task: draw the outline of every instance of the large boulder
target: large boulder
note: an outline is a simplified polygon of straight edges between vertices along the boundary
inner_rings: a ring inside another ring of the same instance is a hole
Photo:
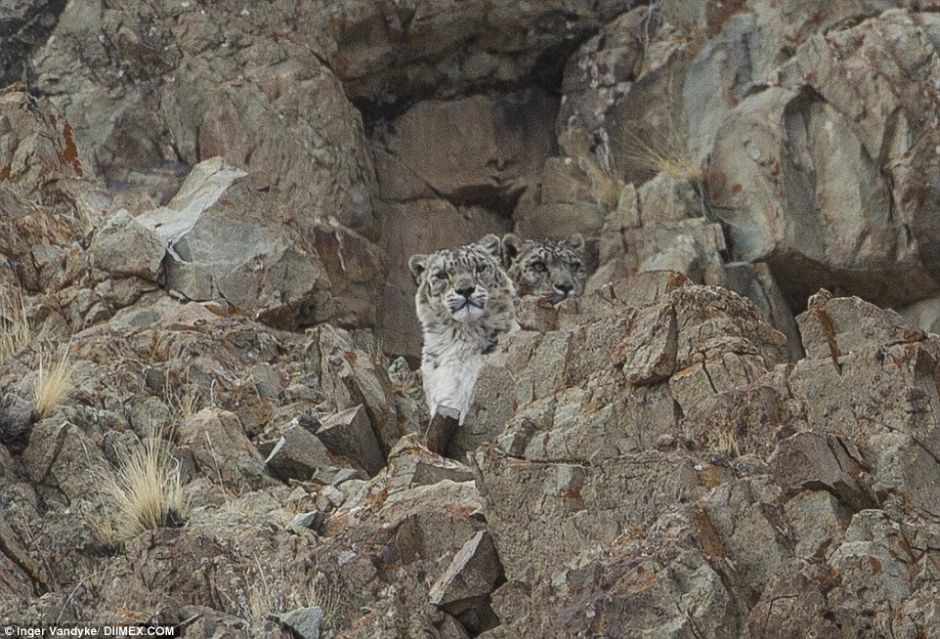
[[[258,13],[250,3],[235,1],[213,6],[210,12],[197,3],[185,4],[100,6],[66,2],[49,38],[32,53],[31,64],[35,86],[61,108],[73,130],[78,162],[97,169],[114,183],[149,192],[160,200],[180,182],[174,165],[193,165],[217,155],[248,172],[263,172],[280,191],[284,204],[310,221],[331,218],[365,235],[375,234],[375,179],[359,115],[346,98],[340,84],[324,62],[323,11],[304,10],[298,16],[292,3],[279,1]]]
[[[139,215],[135,222],[159,235],[167,250],[166,285],[189,299],[199,301],[220,300],[234,310],[282,327],[297,327],[333,318],[353,324],[368,325],[374,321],[374,306],[366,301],[381,281],[378,275],[382,259],[373,245],[350,230],[328,224],[310,227],[307,234],[297,229],[294,212],[279,196],[279,192],[264,175],[246,173],[215,157],[196,166],[173,199],[166,205]]]
[[[779,84],[745,98],[730,112],[717,132],[708,171],[710,201],[728,227],[736,260],[766,260],[793,304],[823,282],[886,304],[913,302],[937,291],[938,281],[934,266],[938,233],[930,175],[936,171],[936,130],[927,122],[935,107],[931,93],[940,73],[933,33],[937,26],[936,15],[890,11],[852,27],[806,38],[789,63],[781,67]]]

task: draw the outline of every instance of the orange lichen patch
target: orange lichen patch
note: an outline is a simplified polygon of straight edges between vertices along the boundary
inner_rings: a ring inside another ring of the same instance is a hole
[[[712,558],[728,558],[730,555],[713,523],[704,509],[697,509],[693,515],[693,522],[699,534],[699,538],[702,548],[706,555]]]
[[[71,164],[76,173],[79,177],[83,176],[83,171],[80,163],[78,159],[78,151],[73,138],[72,129],[69,123],[65,122],[63,129],[63,135],[65,139],[65,146],[63,150],[58,153],[58,160],[64,163]]]
[[[744,187],[740,184],[734,184],[731,189],[731,194],[736,195],[742,191]]]
[[[562,498],[566,500],[582,500],[581,487],[569,487],[562,491]]]
[[[870,565],[873,572],[876,573],[880,573],[882,570],[882,564],[877,558],[869,556],[868,561]]]
[[[870,467],[863,461],[853,461],[849,468],[847,472],[851,478],[856,479],[864,473],[870,471]]]
[[[11,166],[8,164],[0,169],[0,180],[9,180],[11,173]]]
[[[713,488],[721,484],[721,474],[717,467],[713,466],[708,466],[702,469],[698,474],[699,479],[709,488]]]
[[[346,359],[351,365],[355,365],[358,360],[358,354],[354,351],[344,351],[344,355]]]

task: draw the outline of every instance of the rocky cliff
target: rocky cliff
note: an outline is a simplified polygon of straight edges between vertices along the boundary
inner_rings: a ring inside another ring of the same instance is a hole
[[[658,0],[269,0],[0,0],[0,368],[0,623],[176,623],[189,638],[410,639],[940,637],[940,337],[934,334],[940,315],[940,4],[931,0]],[[553,307],[527,298],[519,307],[521,330],[488,357],[470,416],[440,457],[423,445],[427,422],[414,364],[420,345],[407,266],[408,255],[512,230],[530,238],[581,233],[589,240],[593,273],[585,296]]]

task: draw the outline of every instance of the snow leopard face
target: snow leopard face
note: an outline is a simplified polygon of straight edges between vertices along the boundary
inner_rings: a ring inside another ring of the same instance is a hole
[[[500,265],[501,241],[496,235],[488,235],[478,242],[455,248],[443,249],[429,255],[413,255],[409,261],[409,267],[418,286],[416,297],[416,310],[423,325],[438,322],[479,323],[512,313],[513,285]]]
[[[504,263],[519,295],[534,295],[550,301],[554,304],[568,298],[576,297],[582,294],[587,277],[587,272],[584,266],[584,240],[580,234],[575,234],[564,240],[524,240],[513,234],[508,234],[503,238],[504,256]]]

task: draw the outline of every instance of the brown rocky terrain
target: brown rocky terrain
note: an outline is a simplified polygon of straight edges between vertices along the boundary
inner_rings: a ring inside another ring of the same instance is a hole
[[[940,638],[940,335],[940,27],[940,3],[929,0],[657,0],[217,0],[0,0],[0,624],[175,623],[192,638],[465,639]],[[553,307],[528,298],[519,305],[521,332],[502,342],[481,374],[472,412],[440,457],[423,445],[427,422],[415,365],[420,347],[408,255],[512,230],[528,238],[583,233],[595,268],[585,296]]]

